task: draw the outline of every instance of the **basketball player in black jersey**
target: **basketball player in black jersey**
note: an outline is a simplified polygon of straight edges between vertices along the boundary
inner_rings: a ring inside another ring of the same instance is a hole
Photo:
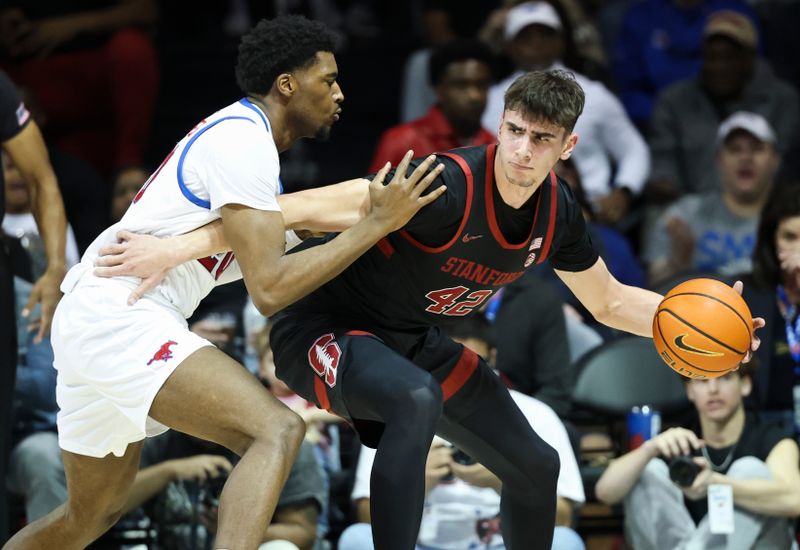
[[[305,398],[351,421],[365,444],[378,448],[371,477],[371,514],[375,548],[409,550],[415,547],[423,505],[425,460],[434,434],[439,434],[492,470],[503,482],[501,514],[505,547],[519,550],[550,549],[555,517],[559,456],[532,429],[501,382],[482,359],[445,335],[447,325],[479,309],[497,290],[520,277],[532,265],[548,260],[571,290],[601,323],[635,334],[652,337],[651,323],[661,295],[621,284],[612,277],[590,242],[578,205],[568,186],[551,172],[558,159],[568,159],[579,138],[571,132],[584,104],[584,93],[569,72],[531,72],[517,79],[505,95],[505,110],[496,145],[462,148],[437,155],[446,168],[438,178],[448,190],[409,222],[404,229],[389,235],[333,280],[278,315],[271,336],[278,376]],[[347,197],[330,207],[347,210]],[[196,258],[208,250],[186,251]],[[363,201],[355,200],[352,208],[361,208]]]

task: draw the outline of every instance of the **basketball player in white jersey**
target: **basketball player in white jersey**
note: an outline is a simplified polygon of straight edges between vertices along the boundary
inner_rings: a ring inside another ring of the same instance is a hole
[[[382,186],[385,168],[370,188],[369,213],[329,244],[284,257],[286,228],[296,226],[316,230],[335,229],[338,223],[335,202],[324,208],[312,201],[286,202],[283,213],[277,199],[280,187],[278,154],[300,137],[325,136],[338,118],[343,95],[337,81],[333,35],[322,24],[294,16],[261,22],[241,41],[236,78],[247,97],[204,119],[175,147],[137,195],[123,219],[100,235],[61,285],[65,295],[55,315],[52,336],[57,374],[58,426],[69,495],[66,504],[17,533],[4,549],[82,549],[116,522],[137,470],[143,439],[171,428],[223,445],[241,456],[221,494],[216,548],[249,550],[258,547],[305,431],[302,420],[272,397],[250,374],[207,341],[189,331],[185,319],[215,286],[243,276],[250,295],[262,313],[268,316],[328,281],[386,234],[404,225],[420,208],[440,195],[443,188],[420,197],[442,168],[429,171],[433,158],[407,178],[408,154],[390,185]],[[173,268],[155,290],[131,306],[128,294],[139,284],[136,278],[101,279],[92,273],[99,248],[116,241],[117,232],[124,230],[166,237],[186,233],[218,219],[224,220],[224,235],[233,250]],[[309,212],[320,216],[309,222]]]

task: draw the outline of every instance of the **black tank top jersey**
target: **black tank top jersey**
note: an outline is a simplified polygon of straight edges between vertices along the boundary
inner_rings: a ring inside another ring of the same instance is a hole
[[[527,269],[548,259],[557,270],[582,271],[594,264],[598,256],[592,246],[578,205],[567,185],[551,173],[527,203],[516,210],[502,202],[493,176],[495,145],[461,148],[437,155],[446,168],[430,189],[444,183],[448,189],[437,201],[422,209],[403,230],[388,235],[340,275],[290,309],[338,315],[356,328],[411,332],[433,325],[446,325],[480,309],[498,290],[522,276]]]

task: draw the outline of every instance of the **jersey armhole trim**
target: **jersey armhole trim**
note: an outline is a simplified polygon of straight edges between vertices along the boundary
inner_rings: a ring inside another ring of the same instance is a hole
[[[256,124],[252,119],[242,116],[228,116],[215,121],[200,130],[191,138],[182,151],[177,164],[177,179],[179,187],[184,197],[197,206],[210,210],[211,206],[210,201],[199,198],[190,191],[186,185],[183,176],[183,164],[186,156],[189,150],[196,140],[204,133],[225,120],[245,120],[250,122]]]
[[[465,208],[460,226],[450,241],[438,247],[430,247],[423,244],[412,237],[409,232],[401,229],[400,234],[413,245],[427,253],[440,253],[450,248],[457,240],[463,231],[469,218],[471,210],[473,197],[474,177],[471,169],[463,157],[450,153],[439,153],[436,155],[447,157],[456,162],[466,177],[467,189],[467,195]]]
[[[558,195],[558,185],[557,178],[554,171],[550,171],[551,189],[551,198],[550,202],[548,226],[547,231],[540,256],[536,264],[541,264],[548,256],[554,233],[557,209]]]

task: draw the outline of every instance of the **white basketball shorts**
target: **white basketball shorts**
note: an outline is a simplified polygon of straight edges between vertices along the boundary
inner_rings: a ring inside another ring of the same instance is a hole
[[[198,349],[213,344],[188,330],[186,321],[179,312],[146,298],[129,307],[126,302],[131,290],[121,284],[80,285],[62,298],[54,316],[51,339],[55,356],[54,366],[58,370],[56,396],[60,409],[57,419],[60,448],[73,453],[100,458],[110,453],[121,457],[129,444],[162,433],[169,429],[148,416],[153,400],[166,380],[184,359]]]

